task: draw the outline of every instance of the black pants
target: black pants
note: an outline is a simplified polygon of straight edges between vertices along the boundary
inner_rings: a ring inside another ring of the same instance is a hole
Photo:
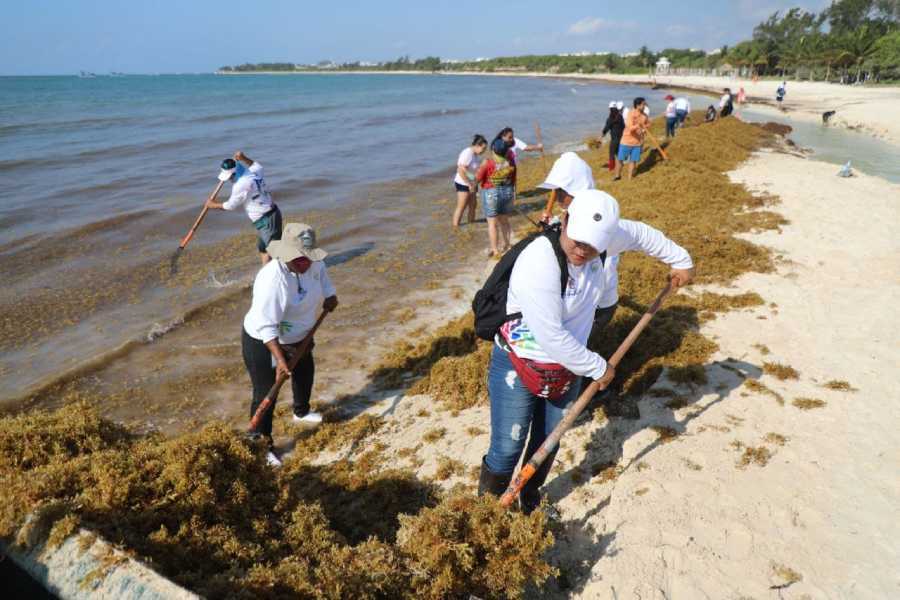
[[[242,355],[252,383],[253,393],[250,413],[251,419],[260,404],[275,382],[275,370],[272,365],[272,354],[263,342],[252,337],[242,327]],[[310,411],[310,398],[314,379],[315,367],[312,350],[314,343],[292,371],[291,383],[293,394],[293,412],[301,417]],[[274,404],[262,419],[258,429],[259,433],[271,438]]]
[[[612,135],[610,136],[609,155],[609,159],[614,162],[617,158],[618,151],[620,146],[621,139],[621,135],[617,136]]]

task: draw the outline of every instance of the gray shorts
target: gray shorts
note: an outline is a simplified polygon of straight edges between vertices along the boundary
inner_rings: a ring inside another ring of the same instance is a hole
[[[257,230],[258,235],[257,246],[259,252],[264,253],[269,243],[273,240],[280,240],[282,236],[282,216],[280,211],[276,205],[271,210],[252,223]]]

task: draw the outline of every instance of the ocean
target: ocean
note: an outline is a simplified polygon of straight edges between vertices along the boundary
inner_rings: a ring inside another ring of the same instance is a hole
[[[647,96],[654,117],[663,111],[665,90],[567,79],[428,75],[185,75],[102,77],[0,77],[0,167],[7,175],[0,200],[0,408],[16,410],[26,403],[46,407],[74,397],[118,397],[121,419],[144,417],[161,427],[155,408],[165,395],[187,398],[197,418],[232,414],[247,396],[238,343],[242,316],[249,303],[249,285],[258,266],[254,231],[243,211],[211,213],[179,261],[178,273],[169,273],[169,259],[215,185],[220,161],[240,149],[265,167],[268,187],[288,220],[303,220],[320,228],[320,238],[332,252],[329,263],[344,284],[342,319],[330,327],[350,331],[338,342],[363,345],[369,362],[387,342],[373,340],[372,327],[384,338],[384,316],[419,289],[441,286],[482,251],[486,243],[483,223],[455,237],[448,227],[454,199],[451,179],[457,155],[478,132],[490,139],[506,125],[529,143],[536,143],[535,125],[539,122],[548,153],[577,148],[586,135],[599,136],[611,101]],[[207,393],[214,370],[228,390]],[[696,110],[712,102],[708,97],[690,96]],[[168,416],[174,427],[185,422],[178,416]]]

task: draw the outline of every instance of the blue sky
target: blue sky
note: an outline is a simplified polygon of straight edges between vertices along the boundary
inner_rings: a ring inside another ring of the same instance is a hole
[[[226,64],[267,61],[312,62],[328,59],[339,61],[392,59],[404,54],[414,57],[433,55],[449,58],[586,51],[632,52],[645,43],[654,50],[672,46],[710,49],[751,37],[752,27],[774,11],[796,6],[818,11],[831,2],[827,0],[737,0],[551,1],[515,0],[504,2],[478,0],[436,1],[322,1],[258,0],[251,2],[191,0],[0,0],[3,22],[0,43],[0,74],[70,74],[78,71],[147,73],[164,72],[207,72]]]

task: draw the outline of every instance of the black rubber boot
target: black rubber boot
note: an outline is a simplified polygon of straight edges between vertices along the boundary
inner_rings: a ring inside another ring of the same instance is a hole
[[[512,474],[497,474],[490,471],[485,462],[485,456],[482,461],[478,487],[478,495],[482,496],[487,492],[499,497],[505,492],[512,478]]]
[[[521,510],[526,515],[530,514],[539,507],[542,498],[539,489],[544,483],[548,476],[557,452],[555,450],[543,463],[522,489],[519,500]]]

